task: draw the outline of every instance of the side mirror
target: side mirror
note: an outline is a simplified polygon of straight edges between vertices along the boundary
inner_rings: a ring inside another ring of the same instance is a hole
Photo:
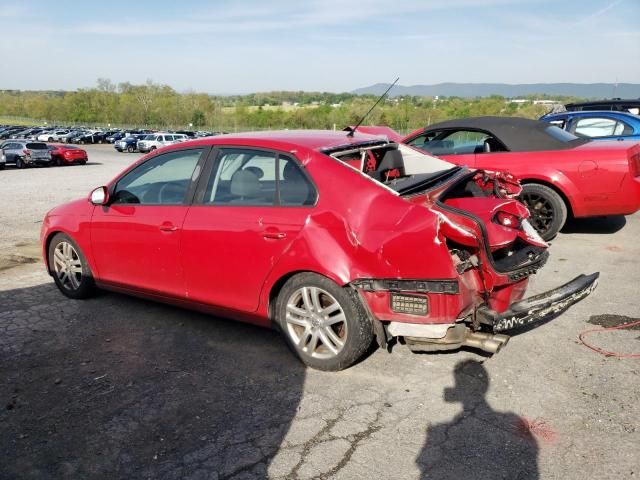
[[[102,186],[93,190],[90,195],[89,200],[93,205],[106,205],[108,202],[108,192],[107,187]]]

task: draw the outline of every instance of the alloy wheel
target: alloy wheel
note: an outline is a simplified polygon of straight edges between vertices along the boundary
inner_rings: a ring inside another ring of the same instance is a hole
[[[324,289],[317,287],[303,287],[296,290],[289,298],[286,305],[286,324],[287,332],[296,347],[304,354],[317,359],[326,359],[335,357],[341,352],[347,339],[348,331],[345,313],[337,300]]]
[[[78,253],[70,243],[63,241],[56,245],[53,256],[55,273],[62,286],[69,290],[76,290],[80,287],[82,279],[82,262]]]
[[[549,231],[555,215],[554,209],[549,199],[544,196],[531,192],[523,192],[520,197],[523,203],[528,207],[530,214],[530,221],[536,230],[542,235],[543,235]]]

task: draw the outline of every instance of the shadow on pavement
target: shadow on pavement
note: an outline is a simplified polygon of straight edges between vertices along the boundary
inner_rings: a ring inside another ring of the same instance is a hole
[[[275,332],[116,294],[104,294],[92,300],[75,301],[64,298],[51,283],[34,287],[0,292],[0,458],[0,478],[228,478],[245,473],[266,479],[268,466],[281,445],[301,400],[306,371]]]
[[[488,373],[481,363],[469,360],[457,363],[454,371],[455,383],[454,387],[445,389],[444,398],[446,402],[461,403],[464,410],[449,422],[428,426],[426,442],[417,460],[421,473],[421,478],[426,480],[459,479],[489,480],[500,479],[530,479],[534,480],[539,478],[537,462],[538,446],[526,420],[511,412],[497,412],[488,405],[485,398],[489,385]]]
[[[580,218],[569,218],[560,232],[567,234],[577,233],[600,234],[609,234],[614,233],[622,229],[626,224],[626,218],[621,215],[617,215],[613,216]]]

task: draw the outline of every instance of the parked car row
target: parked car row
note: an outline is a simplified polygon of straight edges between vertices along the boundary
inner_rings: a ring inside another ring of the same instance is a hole
[[[0,125],[0,140],[5,139],[17,139],[34,140],[46,142],[56,142],[80,144],[90,144],[113,143],[117,141],[133,135],[151,134],[155,133],[153,130],[145,129],[123,130],[125,129],[94,129],[82,127],[75,127],[71,128],[61,127],[31,127],[4,125]],[[225,132],[193,131],[180,130],[173,132],[166,132],[173,135],[178,135],[187,139],[208,137],[224,133]]]
[[[61,166],[75,164],[85,165],[88,160],[87,151],[74,146],[66,145],[47,144],[42,142],[20,139],[11,139],[0,144],[0,170],[4,169],[7,165],[14,165],[16,168],[21,169],[32,166],[43,166],[47,167],[52,165]]]

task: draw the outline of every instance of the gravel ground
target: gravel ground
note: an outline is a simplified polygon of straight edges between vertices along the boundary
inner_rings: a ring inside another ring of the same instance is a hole
[[[601,283],[594,294],[552,322],[513,338],[500,354],[490,357],[467,351],[444,354],[413,354],[400,345],[391,354],[378,350],[356,366],[338,374],[307,370],[291,355],[278,335],[271,331],[112,293],[85,301],[72,301],[59,294],[35,257],[41,216],[54,204],[86,194],[109,179],[138,155],[118,154],[106,146],[88,147],[91,162],[87,166],[0,172],[0,247],[0,402],[0,478],[165,478],[220,479],[278,478],[387,479],[631,479],[640,477],[640,416],[639,361],[600,356],[577,341],[578,333],[599,324],[610,326],[639,317],[640,215],[574,222],[553,243],[549,264],[533,279],[532,292],[547,290],[583,272],[601,271]],[[609,350],[640,352],[639,330],[625,330],[592,336],[589,340]]]

